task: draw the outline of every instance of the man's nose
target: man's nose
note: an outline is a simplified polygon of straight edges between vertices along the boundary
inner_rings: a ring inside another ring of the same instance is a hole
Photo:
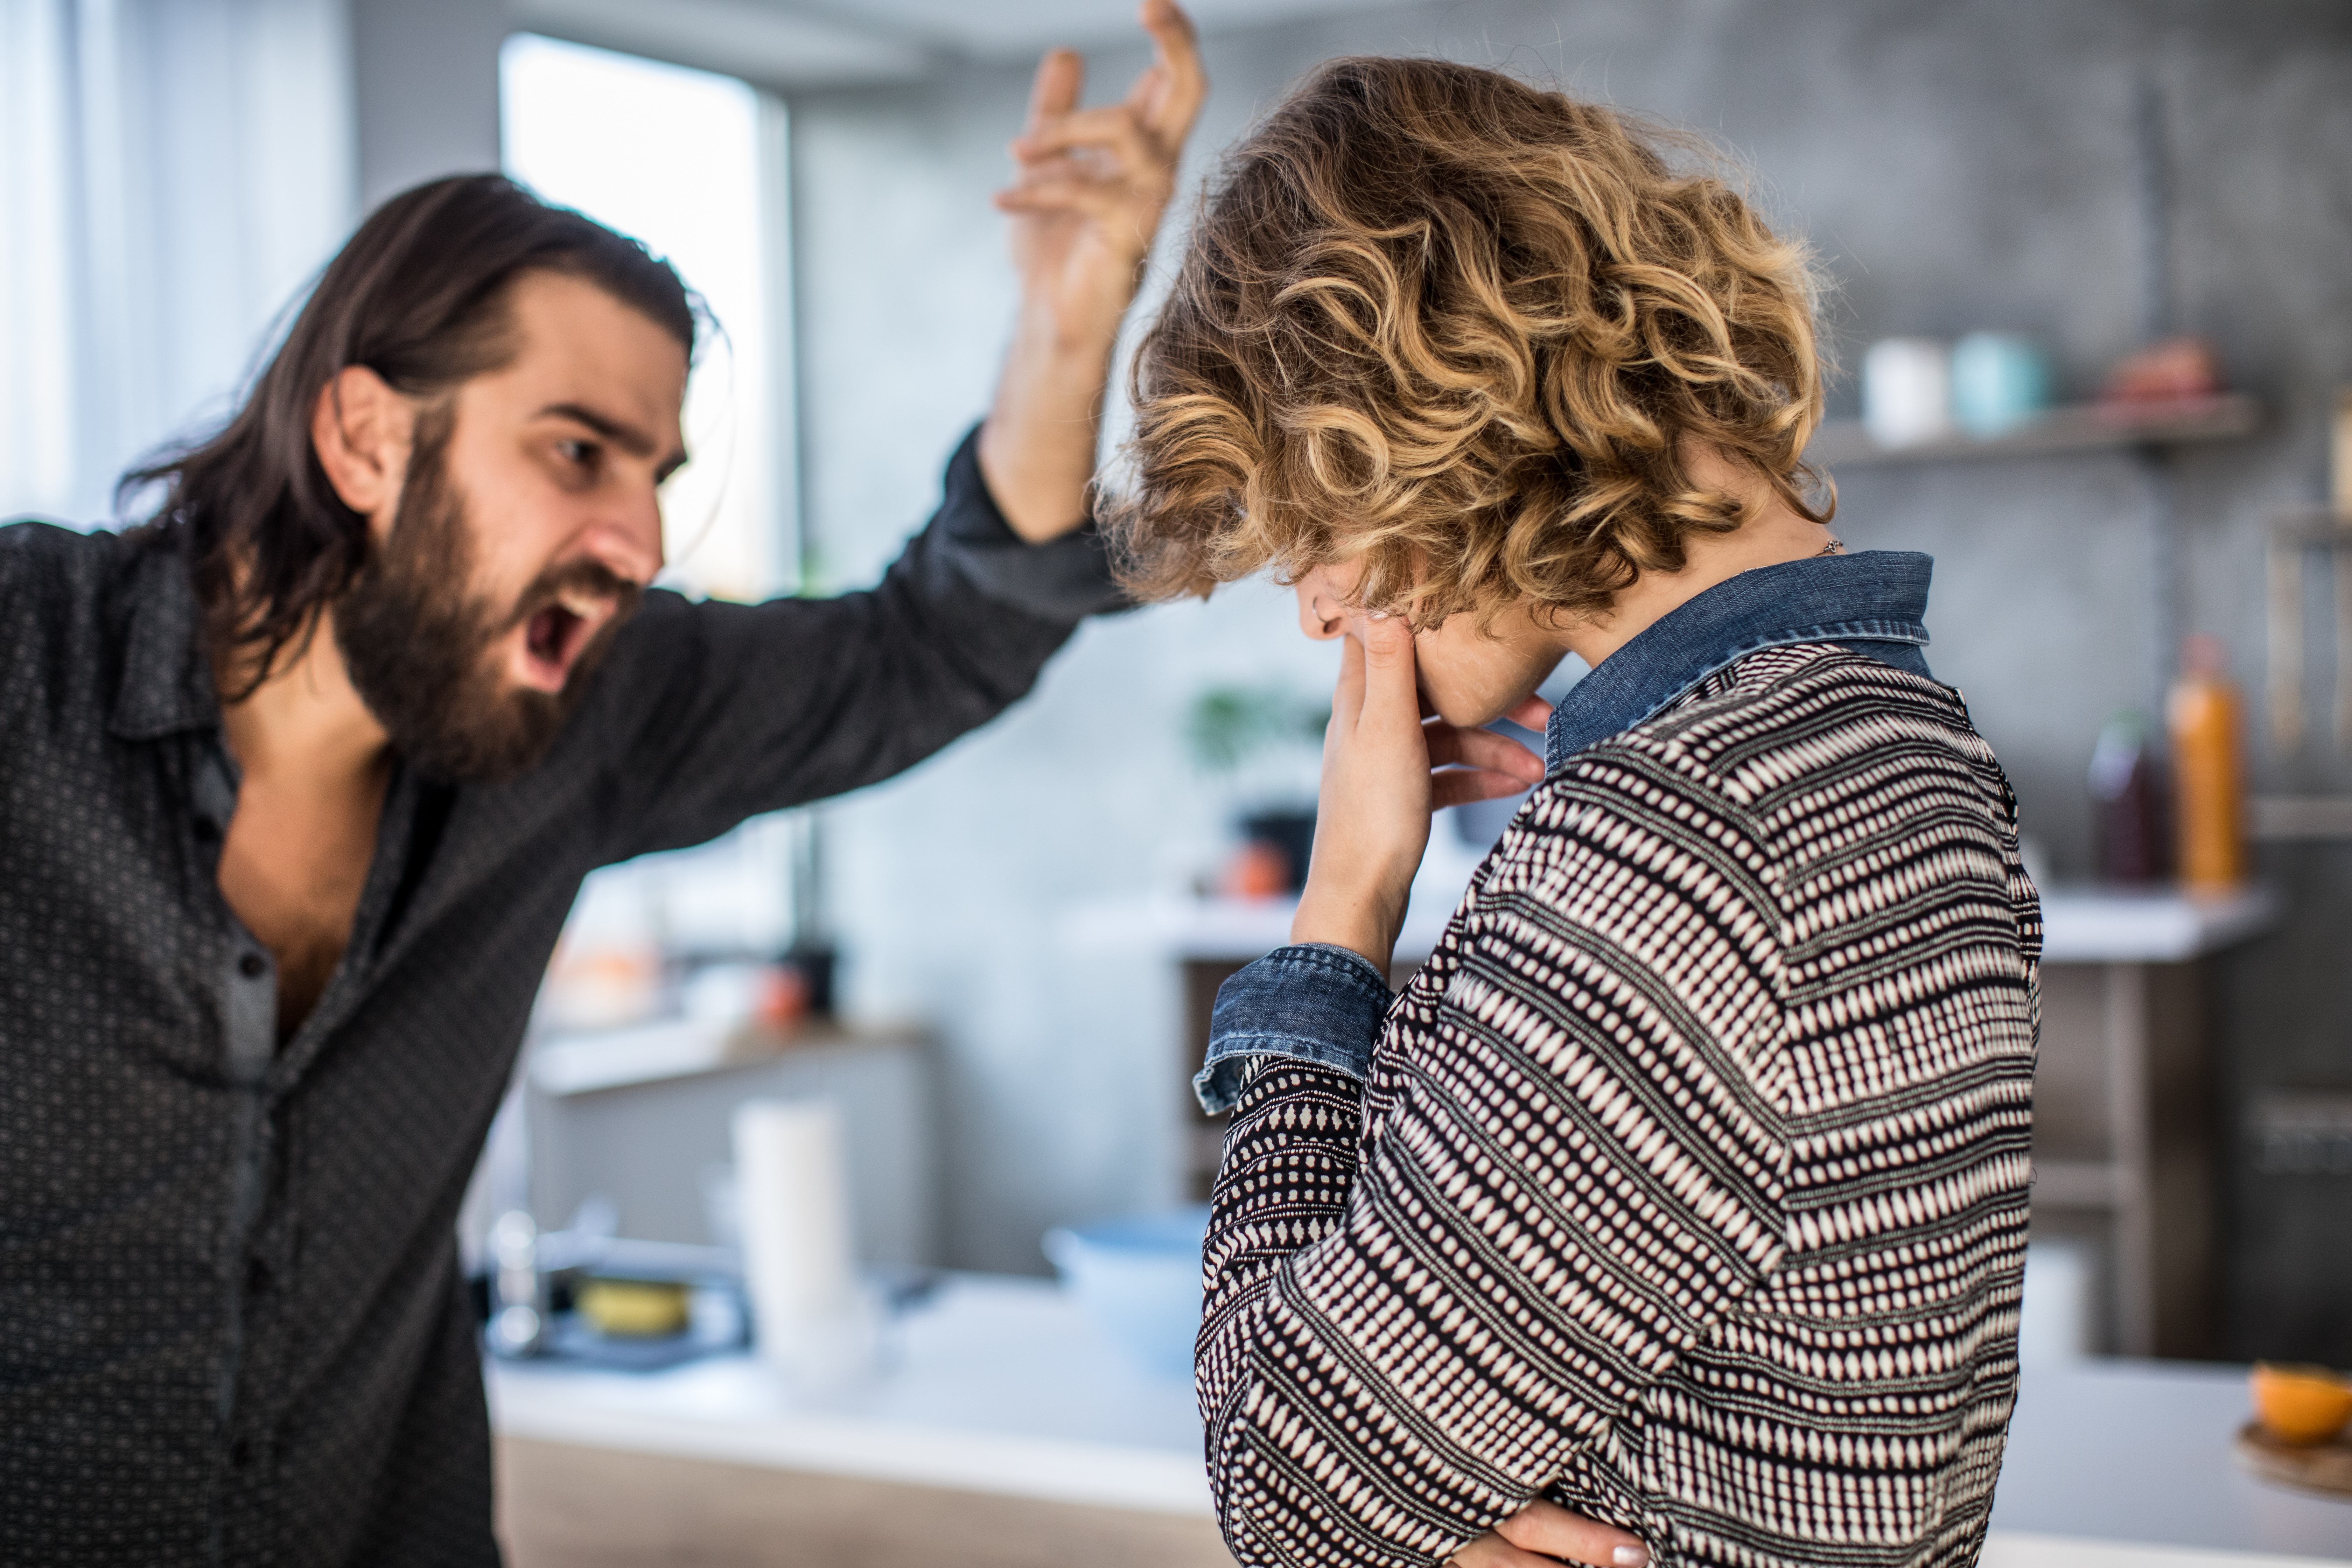
[[[662,516],[657,494],[650,489],[595,520],[582,542],[588,554],[613,574],[640,585],[651,584],[666,562]]]

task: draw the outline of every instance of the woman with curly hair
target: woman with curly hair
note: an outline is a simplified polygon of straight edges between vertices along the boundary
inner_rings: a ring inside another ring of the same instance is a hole
[[[1344,643],[1311,869],[1288,945],[1236,975],[1219,997],[1202,1101],[1233,1113],[1213,1198],[1198,1371],[1213,1489],[1230,1548],[1247,1564],[1960,1564],[1979,1554],[2013,1395],[2037,1012],[2039,900],[2020,860],[2014,801],[1994,756],[1924,660],[1927,557],[1842,551],[1802,452],[1822,410],[1808,260],[1682,143],[1610,110],[1483,70],[1428,60],[1346,59],[1326,66],[1232,153],[1136,371],[1135,483],[1116,521],[1137,590],[1167,598],[1269,569],[1295,585],[1305,631]],[[1387,972],[1433,807],[1534,785],[1423,967],[1392,997]],[[1533,691],[1570,651],[1591,669],[1549,717]],[[1547,729],[1541,760],[1482,728],[1506,714]]]

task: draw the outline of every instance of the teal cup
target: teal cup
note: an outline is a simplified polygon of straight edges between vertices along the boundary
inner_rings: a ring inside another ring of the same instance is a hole
[[[2006,434],[2033,421],[2051,407],[2053,379],[2049,356],[2036,339],[2014,332],[1979,331],[1959,339],[1951,354],[1952,412],[1958,424],[1970,435],[1983,439]]]

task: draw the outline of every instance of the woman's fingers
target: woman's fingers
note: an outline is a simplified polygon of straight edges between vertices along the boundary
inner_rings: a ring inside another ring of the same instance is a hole
[[[1503,716],[1522,727],[1540,732],[1546,728],[1551,716],[1553,707],[1539,697],[1531,695],[1507,711]]]
[[[1430,756],[1433,765],[1456,764],[1496,772],[1517,778],[1519,788],[1532,787],[1545,777],[1543,760],[1517,741],[1485,729],[1461,729],[1440,721],[1426,721],[1423,725]]]
[[[1357,952],[1377,965],[1388,964],[1429,833],[1433,784],[1424,735],[1419,718],[1411,628],[1401,618],[1368,615],[1351,618],[1325,742],[1314,848],[1291,935],[1296,942],[1328,942]]]
[[[1439,809],[1486,800],[1508,797],[1523,794],[1529,785],[1512,775],[1479,769],[1453,768],[1432,773],[1432,809]]]
[[[1415,668],[1413,635],[1410,624],[1401,616],[1375,614],[1365,616],[1360,635],[1364,669],[1364,727],[1377,726],[1380,736],[1392,742],[1402,741],[1407,731],[1419,731],[1422,724],[1419,689]]]
[[[1456,1568],[1559,1568],[1558,1559],[1534,1554],[1514,1546],[1498,1534],[1491,1531],[1478,1537],[1459,1550],[1447,1563]]]
[[[1364,700],[1366,677],[1364,649],[1360,641],[1353,636],[1342,638],[1339,675],[1335,685],[1332,715],[1327,733],[1327,751],[1330,740],[1353,735]]]
[[[1496,1531],[1511,1543],[1526,1551],[1601,1568],[1646,1568],[1648,1550],[1638,1537],[1573,1512],[1539,1499],[1497,1526]]]

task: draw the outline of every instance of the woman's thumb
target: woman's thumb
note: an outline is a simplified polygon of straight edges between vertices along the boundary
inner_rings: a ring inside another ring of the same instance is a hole
[[[1409,621],[1396,615],[1377,614],[1365,617],[1360,632],[1364,654],[1364,710],[1366,716],[1411,725],[1417,730],[1421,720],[1414,657],[1414,640]]]

